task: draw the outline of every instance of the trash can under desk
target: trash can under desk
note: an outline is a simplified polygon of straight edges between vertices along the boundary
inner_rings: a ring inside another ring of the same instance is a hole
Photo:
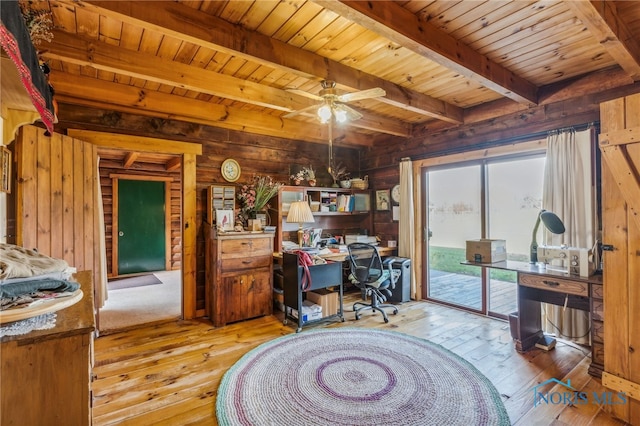
[[[392,293],[388,300],[393,303],[399,303],[408,302],[410,299],[411,265],[411,261],[409,258],[397,257],[392,256],[385,259],[384,264],[391,263],[393,269],[400,269],[401,271],[400,275],[394,289],[390,289]]]

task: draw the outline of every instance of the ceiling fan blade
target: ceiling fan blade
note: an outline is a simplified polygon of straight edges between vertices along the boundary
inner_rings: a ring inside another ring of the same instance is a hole
[[[343,104],[336,105],[336,109],[341,109],[345,111],[347,116],[347,120],[352,121],[357,120],[363,117],[363,115],[354,109],[348,106]]]
[[[289,88],[284,90],[293,93],[310,98],[316,100],[321,101],[324,99],[323,98],[319,96],[299,89]]]
[[[361,91],[343,94],[338,96],[338,100],[342,102],[349,102],[357,100],[367,99],[376,97],[385,96],[386,94],[385,90],[378,88],[373,88],[371,89],[363,90]]]
[[[306,112],[311,111],[317,112],[319,105],[312,105],[301,109],[287,113],[282,116],[284,118],[289,118]]]

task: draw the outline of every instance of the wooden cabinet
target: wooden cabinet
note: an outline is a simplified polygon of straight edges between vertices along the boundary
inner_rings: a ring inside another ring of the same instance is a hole
[[[286,219],[291,203],[295,201],[306,200],[310,203],[315,221],[316,222],[303,225],[309,228],[322,228],[324,232],[336,235],[343,235],[347,233],[358,233],[365,230],[372,231],[371,204],[371,192],[367,190],[361,190],[338,188],[290,186],[284,186],[280,188],[270,211],[270,224],[276,226],[276,232],[274,244],[277,251],[282,251],[282,241],[297,242],[298,223],[288,223]]]
[[[92,281],[90,270],[76,274],[76,279],[81,285],[83,297],[79,302],[56,313],[56,326],[45,330],[35,330],[23,335],[2,337],[0,349],[1,358],[0,393],[1,400],[0,413],[0,425],[66,425],[70,426],[91,424],[91,379],[93,336],[95,326]]]
[[[273,251],[273,234],[242,232],[218,233],[214,227],[209,227],[206,248],[206,302],[208,316],[216,327],[225,325],[229,323],[265,315],[270,315],[272,311],[272,299],[273,283],[272,279]]]

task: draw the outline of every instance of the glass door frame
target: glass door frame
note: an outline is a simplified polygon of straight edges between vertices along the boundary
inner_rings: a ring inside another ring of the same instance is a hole
[[[469,307],[429,297],[430,273],[430,246],[429,241],[431,233],[429,226],[428,192],[429,188],[428,173],[435,170],[462,167],[473,165],[480,165],[481,188],[480,201],[481,208],[480,217],[481,238],[487,238],[489,221],[488,212],[488,167],[490,163],[502,161],[514,161],[546,155],[546,148],[518,153],[516,152],[510,154],[485,157],[463,161],[453,161],[449,163],[442,163],[420,166],[421,191],[420,196],[421,207],[422,253],[422,261],[423,267],[421,273],[422,298],[432,302],[502,319],[508,319],[508,314],[491,311],[489,303],[490,297],[490,268],[480,268],[481,288],[482,301],[480,310]]]

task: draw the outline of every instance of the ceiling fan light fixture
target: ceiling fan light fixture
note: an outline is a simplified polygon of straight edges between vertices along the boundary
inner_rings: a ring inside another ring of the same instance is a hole
[[[347,120],[347,111],[343,109],[338,107],[338,108],[334,110],[334,112],[335,118],[338,123],[345,123]]]
[[[331,117],[332,113],[330,106],[326,104],[324,104],[318,109],[317,114],[320,120],[323,124],[327,123]]]

